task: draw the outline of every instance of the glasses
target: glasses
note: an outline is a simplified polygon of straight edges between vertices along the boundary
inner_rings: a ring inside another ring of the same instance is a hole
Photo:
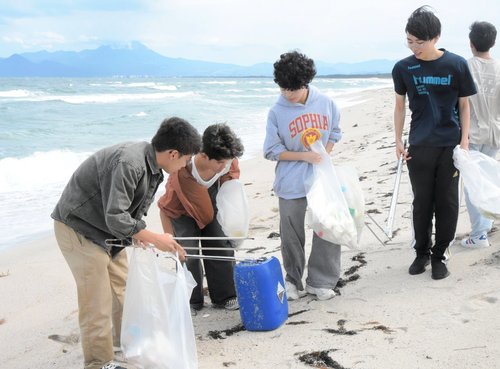
[[[411,40],[407,40],[406,42],[406,46],[411,49],[420,49],[424,47],[429,41],[430,40],[417,40],[415,41]]]

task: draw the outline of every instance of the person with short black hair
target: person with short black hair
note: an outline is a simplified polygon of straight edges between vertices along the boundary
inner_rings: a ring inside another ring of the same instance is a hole
[[[415,10],[408,19],[405,30],[407,44],[413,54],[395,64],[392,73],[396,95],[394,117],[396,155],[398,160],[402,155],[408,166],[409,175],[413,193],[413,218],[415,259],[408,270],[411,275],[422,274],[431,261],[432,279],[444,279],[450,274],[446,264],[448,259],[447,250],[455,238],[459,207],[458,194],[459,174],[453,163],[453,150],[458,143],[461,148],[468,150],[468,139],[470,114],[468,97],[477,92],[465,59],[444,49],[439,49],[435,46],[441,36],[441,23],[429,7],[425,6]],[[406,96],[408,96],[411,118],[409,136],[409,148],[405,149],[402,138],[406,109]],[[434,246],[432,239],[433,217],[435,217],[435,235]]]
[[[474,22],[470,27],[469,40],[473,57],[468,60],[468,64],[478,91],[476,95],[470,96],[471,118],[469,136],[469,149],[478,151],[490,157],[495,158],[500,148],[500,61],[492,58],[489,50],[495,45],[497,30],[493,24],[484,22]],[[464,187],[465,199],[470,219],[471,229],[469,236],[461,240],[461,246],[468,248],[477,248],[490,246],[488,235],[493,225],[493,220],[485,217],[479,212],[478,208],[470,202],[468,191]]]
[[[132,245],[134,240],[142,244],[150,244],[160,250],[179,254],[180,259],[184,260],[185,252],[169,233],[157,233],[147,229],[143,219],[153,200],[157,189],[164,179],[163,171],[171,173],[186,165],[192,155],[200,150],[201,142],[200,135],[193,126],[181,118],[173,117],[163,121],[151,142],[126,142],[99,150],[88,158],[76,169],[64,190],[52,214],[56,240],[71,270],[77,286],[80,330],[85,369],[118,369],[123,367],[113,362],[114,356],[114,347],[120,348],[121,323],[128,266],[127,255],[124,247],[110,245],[109,240],[122,246]]]
[[[309,145],[319,139],[329,154],[342,136],[339,125],[340,112],[334,101],[310,84],[316,74],[314,61],[298,51],[292,51],[281,55],[274,65],[274,80],[280,88],[281,94],[276,103],[269,111],[266,130],[266,135],[263,149],[265,158],[277,162],[273,189],[279,200],[281,250],[285,272],[285,287],[288,300],[295,300],[309,292],[320,300],[326,300],[335,296],[333,289],[337,284],[341,270],[341,246],[324,240],[314,233],[311,252],[307,263],[308,271],[305,287],[302,280],[306,264],[305,253],[305,218],[307,203],[305,181],[313,175],[313,165],[321,162],[321,155],[310,150]]]
[[[218,211],[216,199],[220,186],[227,181],[239,178],[240,172],[238,158],[242,156],[244,148],[240,140],[227,124],[214,124],[207,127],[203,134],[201,152],[195,155],[189,162],[187,166],[170,175],[165,188],[165,193],[159,200],[160,216],[164,231],[173,234],[178,237],[226,237],[216,217]],[[204,307],[203,279],[205,270],[208,287],[208,292],[214,307],[229,310],[235,310],[239,309],[233,276],[234,261],[204,259],[188,258],[187,266],[197,283],[192,292],[190,300],[193,315]],[[207,256],[233,257],[234,253],[232,241],[228,240],[181,240],[180,244],[185,247],[201,247],[201,254]],[[199,255],[199,250],[187,250],[188,254]],[[210,250],[210,248],[224,248],[228,250]]]

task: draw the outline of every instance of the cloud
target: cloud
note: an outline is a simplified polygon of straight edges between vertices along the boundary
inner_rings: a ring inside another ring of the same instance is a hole
[[[343,1],[337,0],[252,0],[123,0],[57,0],[23,0],[3,5],[0,21],[0,33],[5,41],[0,46],[0,57],[29,49],[36,51],[43,48],[59,48],[63,50],[78,50],[97,47],[106,43],[123,43],[138,41],[166,56],[234,63],[248,65],[264,61],[273,61],[284,51],[299,49],[315,59],[331,62],[351,62],[372,59],[398,59],[410,53],[404,46],[404,27],[411,12],[421,5],[420,1],[372,0]],[[497,0],[478,0],[457,6],[455,0],[434,1],[433,6],[443,25],[442,37],[438,45],[465,56],[469,55],[467,35],[469,26],[475,19],[487,20],[500,26],[500,6]]]
[[[144,1],[138,0],[74,0],[70,1],[64,0],[25,0],[21,1],[9,1],[2,5],[2,17],[22,17],[26,18],[30,17],[63,16],[82,11],[98,12],[105,11],[111,12],[118,11],[141,11],[144,5]]]
[[[2,41],[8,44],[13,44],[20,45],[24,50],[29,51],[35,49],[54,50],[59,48],[66,44],[66,40],[63,35],[52,32],[36,32],[36,31],[28,35],[24,34],[15,34],[7,35],[2,37]]]

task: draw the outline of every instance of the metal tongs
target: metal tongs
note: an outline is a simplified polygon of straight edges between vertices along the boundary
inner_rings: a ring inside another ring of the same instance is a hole
[[[249,260],[249,258],[233,256],[204,255],[196,254],[186,254],[186,258],[191,259],[206,259],[220,261],[240,261]],[[198,240],[198,241],[205,240],[233,240],[237,241],[242,240],[254,240],[254,237],[172,237],[172,239],[177,241]],[[120,239],[106,239],[105,244],[110,247],[143,247],[143,245],[132,239],[132,241]],[[240,248],[234,249],[222,247],[205,247],[203,250],[224,251],[239,251],[252,250],[250,249]],[[186,250],[202,250],[200,247],[182,247]],[[148,243],[147,248],[155,249],[154,245]]]
[[[389,239],[392,239],[393,231],[393,227],[395,216],[395,211],[398,197],[401,178],[402,168],[405,155],[401,154],[398,162],[396,175],[392,197],[390,207],[390,209],[385,230],[384,229],[385,233]],[[404,148],[406,150],[407,142],[405,139],[404,144]]]

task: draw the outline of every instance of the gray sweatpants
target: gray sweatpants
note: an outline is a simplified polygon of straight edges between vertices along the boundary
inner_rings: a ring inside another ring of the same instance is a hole
[[[295,284],[298,290],[303,290],[302,278],[304,273],[305,265],[305,216],[307,205],[307,200],[304,196],[304,198],[286,200],[288,199],[279,198],[281,250],[284,267],[286,274],[285,279]],[[308,275],[306,280],[306,284],[312,287],[321,288],[335,288],[341,272],[341,246],[322,239],[314,233],[312,243],[312,247],[308,262]]]

